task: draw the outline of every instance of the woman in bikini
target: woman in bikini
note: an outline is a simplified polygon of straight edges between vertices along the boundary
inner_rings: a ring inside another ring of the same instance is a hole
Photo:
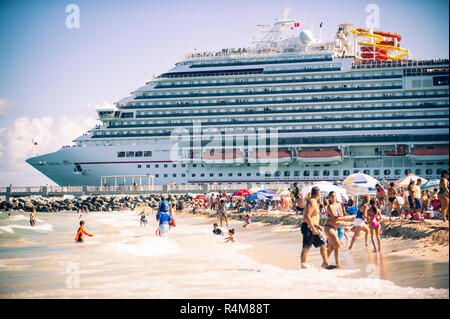
[[[381,214],[376,202],[373,198],[370,201],[370,207],[368,210],[368,220],[371,238],[372,243],[374,247],[374,252],[381,252],[380,227],[381,228],[380,222],[381,218]],[[375,244],[374,236],[374,232],[377,239],[378,245],[378,251]]]
[[[438,198],[440,202],[441,208],[441,213],[444,223],[447,219],[447,215],[449,207],[449,180],[448,182],[449,175],[448,171],[444,170],[441,175],[441,179],[439,185],[440,189],[438,193]]]
[[[366,195],[362,201],[362,203],[358,209],[358,211],[354,219],[354,224],[355,228],[354,235],[352,238],[349,248],[350,252],[352,250],[353,246],[361,231],[365,231],[365,248],[369,247],[368,243],[369,229],[365,222],[367,218],[368,205],[370,200],[370,196]]]
[[[324,231],[328,239],[329,245],[327,251],[328,259],[334,251],[335,256],[336,266],[339,270],[343,268],[339,261],[339,253],[341,246],[339,233],[339,229],[343,228],[342,221],[350,220],[353,218],[344,217],[342,206],[339,202],[337,202],[337,194],[333,191],[330,192],[328,197],[329,203],[326,209],[326,214],[327,218],[324,227]]]
[[[387,192],[388,200],[388,215],[391,220],[391,214],[394,207],[397,211],[400,216],[400,208],[396,197],[400,195],[399,194],[393,182],[391,182]]]
[[[383,212],[385,205],[385,203],[386,193],[384,189],[378,184],[375,185],[376,189],[376,197],[380,207]]]

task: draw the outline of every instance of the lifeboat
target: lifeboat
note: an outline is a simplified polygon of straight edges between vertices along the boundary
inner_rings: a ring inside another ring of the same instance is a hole
[[[301,162],[302,163],[321,163],[342,162],[342,153],[335,150],[324,150],[322,151],[304,151],[300,152],[297,156],[297,161]]]
[[[251,164],[261,165],[268,164],[277,163],[286,165],[290,163],[292,160],[292,155],[284,151],[278,151],[274,152],[253,152],[249,153],[248,158],[248,162]]]
[[[413,161],[441,161],[448,160],[449,158],[449,149],[447,148],[436,148],[432,149],[415,149],[410,152],[409,158]]]
[[[375,55],[375,59],[378,60],[387,60],[388,58],[389,57],[385,54],[376,53]],[[373,53],[361,53],[361,58],[366,59],[372,59],[374,58]]]
[[[406,146],[404,145],[399,145],[396,150],[388,151],[384,151],[385,154],[389,156],[405,156],[406,154]]]
[[[244,163],[244,157],[241,152],[236,151],[232,151],[218,152],[210,151],[212,152],[207,153],[202,156],[202,160],[205,164],[214,165],[239,165]]]

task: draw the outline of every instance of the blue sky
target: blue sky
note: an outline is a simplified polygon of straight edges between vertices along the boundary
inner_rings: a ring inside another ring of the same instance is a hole
[[[358,0],[340,1],[318,0],[314,1],[244,0],[215,1],[211,0],[186,1],[160,0],[153,1],[133,0],[106,1],[102,0],[36,1],[15,0],[0,3],[0,97],[3,101],[4,113],[0,99],[0,132],[11,130],[16,120],[26,118],[30,122],[47,117],[53,119],[49,133],[59,134],[58,121],[65,116],[67,120],[78,115],[76,128],[88,130],[90,122],[81,119],[82,114],[95,119],[94,106],[115,102],[144,84],[145,72],[150,77],[161,73],[172,67],[188,49],[208,50],[251,45],[252,36],[260,37],[256,24],[270,24],[282,16],[282,7],[289,4],[291,8],[290,16],[308,28],[313,24],[316,32],[320,22],[324,22],[324,38],[331,41],[338,23],[351,22],[364,27],[367,14],[365,10],[368,4],[377,4],[380,9],[380,29],[402,34],[402,46],[411,49],[414,58],[448,58],[449,32],[448,1],[434,0],[425,1],[413,0],[370,1]],[[80,7],[80,29],[68,29],[65,25],[66,14],[65,9],[72,2]],[[44,181],[37,171],[27,170],[28,175],[22,182],[40,183]],[[9,150],[5,142],[0,141],[0,165],[7,161]],[[81,133],[74,129],[72,137],[67,131],[64,140],[56,139],[57,143],[68,143]],[[0,173],[0,186],[15,175],[5,176]],[[29,138],[32,133],[19,135],[21,140]],[[42,151],[56,150],[62,145],[54,145],[52,149]]]

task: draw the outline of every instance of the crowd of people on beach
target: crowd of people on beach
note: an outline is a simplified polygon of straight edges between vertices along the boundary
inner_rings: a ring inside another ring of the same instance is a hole
[[[399,187],[392,181],[385,190],[380,184],[376,184],[376,194],[345,199],[339,194],[334,191],[325,193],[317,186],[311,188],[308,194],[304,195],[296,182],[292,187],[287,198],[265,199],[249,201],[245,201],[243,196],[237,197],[231,196],[226,193],[208,196],[204,195],[201,200],[194,200],[187,202],[169,202],[167,196],[162,195],[156,212],[147,204],[133,209],[139,214],[139,227],[146,227],[150,215],[154,215],[158,226],[154,235],[167,239],[170,229],[176,226],[174,215],[176,211],[186,210],[192,213],[209,212],[214,211],[218,222],[213,224],[213,235],[225,236],[221,229],[224,225],[227,229],[227,236],[224,242],[235,242],[235,229],[230,229],[228,222],[230,214],[243,216],[243,227],[248,229],[251,222],[250,214],[271,210],[290,213],[302,218],[300,228],[302,235],[301,268],[310,268],[306,261],[311,247],[319,248],[322,259],[322,267],[326,269],[344,268],[340,262],[340,254],[345,240],[349,239],[348,233],[353,233],[347,250],[352,251],[357,240],[363,233],[365,247],[369,248],[369,237],[375,253],[381,253],[381,220],[395,218],[417,220],[425,218],[438,218],[446,222],[448,218],[449,202],[449,171],[443,171],[439,183],[439,187],[432,190],[421,190],[422,182],[420,178],[410,181],[408,187]],[[80,215],[80,224],[74,241],[79,244],[84,242],[83,235],[94,236],[85,231],[85,221],[81,219],[88,210],[78,211]],[[30,227],[36,226],[35,208],[30,214]],[[335,264],[331,265],[328,260],[334,254]]]

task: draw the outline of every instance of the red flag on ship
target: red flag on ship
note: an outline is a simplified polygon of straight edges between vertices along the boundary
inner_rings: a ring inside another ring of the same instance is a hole
[[[300,24],[298,23],[294,23],[294,27],[299,27]]]
[[[37,145],[37,142],[33,139],[32,141],[33,145]]]

